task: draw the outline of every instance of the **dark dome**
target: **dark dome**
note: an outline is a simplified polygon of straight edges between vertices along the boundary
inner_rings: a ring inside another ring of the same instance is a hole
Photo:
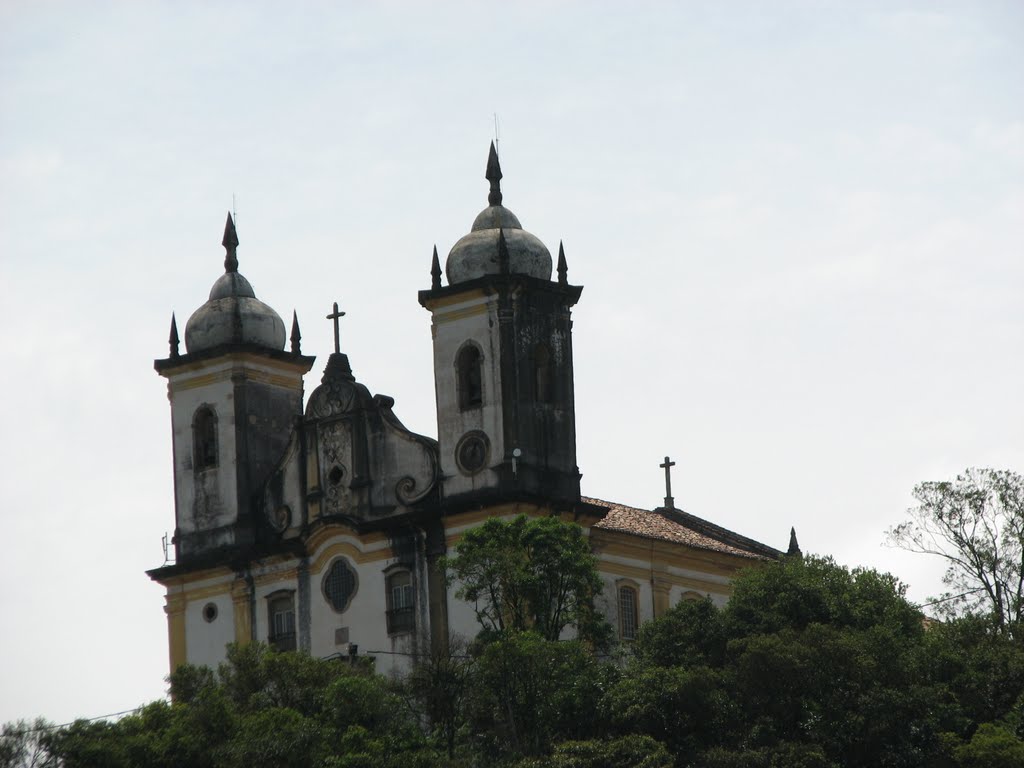
[[[485,176],[490,182],[489,206],[479,213],[473,223],[471,232],[460,239],[449,252],[445,269],[449,286],[487,275],[500,274],[499,247],[499,234],[504,233],[509,256],[509,272],[516,274],[523,274],[550,281],[552,270],[552,258],[546,246],[536,237],[523,229],[515,214],[503,206],[500,188],[501,171],[495,148],[492,142]]]
[[[210,291],[209,300],[193,313],[186,324],[185,341],[187,353],[192,354],[229,344],[252,344],[279,351],[284,349],[286,338],[285,326],[279,315],[270,307],[257,299],[249,281],[237,271],[237,259],[234,253],[238,243],[232,219],[229,215],[225,230],[224,245],[228,251],[225,263],[226,272],[217,279]]]
[[[486,208],[476,217],[471,232],[460,239],[452,248],[446,261],[446,276],[450,285],[470,280],[486,275],[500,273],[499,252],[498,247],[499,233],[503,232],[509,252],[509,269],[511,273],[527,275],[550,281],[552,270],[552,258],[547,248],[537,237],[522,229],[516,216],[508,209],[500,205]]]

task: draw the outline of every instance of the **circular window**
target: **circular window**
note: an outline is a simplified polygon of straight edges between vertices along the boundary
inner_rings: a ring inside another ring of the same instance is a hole
[[[463,436],[456,448],[456,460],[459,467],[465,474],[475,474],[486,466],[489,455],[489,441],[483,432],[474,431]]]
[[[203,607],[202,612],[203,619],[208,623],[212,623],[218,616],[218,609],[215,603],[209,602]]]
[[[343,612],[347,609],[352,598],[357,590],[357,581],[356,574],[345,559],[339,558],[333,562],[324,578],[322,583],[324,595],[337,613]]]

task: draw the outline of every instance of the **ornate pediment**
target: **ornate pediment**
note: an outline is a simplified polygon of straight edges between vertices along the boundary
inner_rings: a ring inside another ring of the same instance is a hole
[[[320,386],[311,394],[306,410],[304,429],[309,438],[306,444],[315,473],[323,515],[369,520],[400,513],[410,506],[426,498],[436,489],[439,470],[436,441],[409,431],[393,413],[394,399],[383,395],[371,396],[367,388],[355,380],[346,354],[335,353],[330,356]]]

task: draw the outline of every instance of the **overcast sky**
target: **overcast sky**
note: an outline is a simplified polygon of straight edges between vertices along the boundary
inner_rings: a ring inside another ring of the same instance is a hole
[[[573,315],[579,452],[584,494],[651,508],[665,495],[660,463],[667,453],[677,462],[672,488],[679,507],[782,549],[794,524],[804,550],[895,572],[919,602],[940,590],[938,563],[882,547],[885,529],[903,519],[914,484],[980,465],[1024,471],[1024,6],[1018,2],[485,3],[41,2],[2,0],[0,6],[0,508],[0,722],[40,714],[60,722],[125,710],[164,694],[168,650],[162,591],[143,571],[162,564],[161,535],[174,529],[169,407],[152,359],[165,356],[171,311],[183,326],[223,269],[223,217],[236,198],[240,270],[285,320],[297,309],[306,353],[319,356],[305,388],[316,386],[331,346],[330,303],[346,309],[341,340],[360,382],[396,399],[395,413],[414,431],[436,435],[429,314],[417,304],[416,291],[428,287],[431,247],[444,256],[486,204],[485,162],[497,112],[506,205],[554,252],[564,239],[570,281],[586,287]]]

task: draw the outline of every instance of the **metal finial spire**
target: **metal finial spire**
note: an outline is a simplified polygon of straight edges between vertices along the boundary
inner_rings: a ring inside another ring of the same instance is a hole
[[[567,266],[563,244],[560,240],[557,265],[558,283],[561,285],[567,285]]]
[[[676,464],[666,455],[664,463],[659,466],[665,470],[666,495],[664,502],[665,508],[671,509],[675,509],[674,500],[671,491],[671,467]]]
[[[301,354],[301,337],[298,320],[297,319],[297,312],[293,309],[293,319],[290,337],[291,345],[291,352],[294,354]]]
[[[488,197],[488,202],[490,206],[498,206],[502,204],[502,194],[500,188],[500,182],[502,174],[498,157],[494,142],[492,141],[490,145],[487,167],[485,177],[490,183],[490,191]]]
[[[499,234],[497,243],[499,267],[501,274],[508,274],[510,271],[510,257],[506,239],[504,235],[503,228],[499,228]]]
[[[239,241],[231,212],[228,211],[222,243],[226,250],[226,256],[224,264],[226,272],[238,272],[238,262],[236,252]]]
[[[802,556],[802,552],[799,546],[795,530],[795,527],[791,527],[791,532],[788,550],[786,554],[792,556]]]
[[[432,286],[434,290],[441,288],[441,270],[436,245],[434,245],[433,250],[431,270]]]
[[[172,311],[172,318],[170,328],[169,339],[170,357],[175,358],[179,357],[179,338],[176,323],[176,319],[174,314]]]
[[[335,353],[340,353],[340,338],[339,319],[347,314],[343,311],[340,311],[337,302],[333,302],[333,312],[325,317],[328,319],[333,320],[334,332],[334,339]]]

